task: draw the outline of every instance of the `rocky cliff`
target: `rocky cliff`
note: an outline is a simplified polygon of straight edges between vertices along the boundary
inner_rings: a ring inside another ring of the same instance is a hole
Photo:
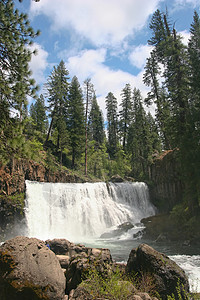
[[[164,152],[158,157],[154,161],[151,167],[150,174],[150,180],[151,182],[149,186],[150,190],[150,195],[153,202],[158,207],[160,211],[168,211],[172,209],[172,207],[181,201],[183,192],[183,185],[181,181],[181,168],[178,159],[179,152],[177,148],[173,150],[169,150]]]
[[[25,192],[25,180],[37,181],[44,182],[68,182],[72,183],[73,182],[82,182],[84,181],[75,175],[70,174],[66,171],[53,171],[44,166],[45,165],[29,160],[21,159],[19,160],[14,160],[8,164],[9,165],[4,166],[0,163],[0,194],[8,195],[12,195],[17,193],[21,193]]]

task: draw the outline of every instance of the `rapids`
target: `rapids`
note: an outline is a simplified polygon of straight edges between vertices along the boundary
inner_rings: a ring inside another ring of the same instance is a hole
[[[25,234],[30,237],[36,237],[43,240],[57,238],[65,238],[72,242],[85,244],[86,246],[97,247],[105,247],[110,249],[113,258],[117,261],[127,261],[131,249],[136,247],[141,243],[146,243],[169,256],[177,262],[186,272],[189,278],[191,292],[192,291],[200,293],[200,257],[199,249],[194,248],[185,248],[177,244],[172,244],[169,242],[159,244],[149,240],[144,240],[140,237],[134,240],[133,235],[140,231],[143,227],[140,220],[156,213],[154,206],[150,203],[148,188],[146,184],[142,182],[128,183],[106,183],[102,182],[96,183],[46,183],[26,181],[26,192],[25,211],[27,232]],[[133,223],[134,227],[125,232],[119,232],[119,235],[109,236],[109,238],[99,238],[103,233],[115,232],[118,226],[127,222]]]

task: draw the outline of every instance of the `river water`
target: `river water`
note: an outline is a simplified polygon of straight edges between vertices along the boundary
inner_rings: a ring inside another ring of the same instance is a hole
[[[119,262],[126,262],[132,248],[136,248],[141,243],[146,243],[161,252],[166,254],[184,269],[189,277],[190,287],[191,291],[200,292],[200,249],[193,247],[184,246],[177,243],[157,243],[150,240],[138,239],[134,239],[133,235],[141,230],[143,226],[140,222],[141,219],[155,214],[156,210],[149,200],[148,186],[143,182],[127,183],[55,183],[43,183],[26,181],[26,200],[25,211],[27,227],[26,235],[30,237],[36,237],[44,240],[56,238],[65,238],[72,242],[78,243],[82,243],[87,246],[96,247],[104,247],[110,249],[113,259]],[[120,224],[134,224],[134,227],[128,230],[119,230]]]

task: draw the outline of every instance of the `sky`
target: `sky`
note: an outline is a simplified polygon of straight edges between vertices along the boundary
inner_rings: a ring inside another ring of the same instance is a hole
[[[30,68],[33,72],[32,76],[40,87],[39,94],[44,92],[44,84],[53,70],[53,66],[57,66],[61,60],[63,60],[71,78],[76,75],[82,87],[85,79],[90,78],[94,86],[96,93],[98,102],[105,116],[106,116],[105,103],[105,98],[110,91],[117,98],[119,106],[121,101],[121,91],[128,82],[132,88],[139,88],[144,98],[148,90],[142,81],[144,70],[145,62],[149,55],[152,48],[148,45],[148,41],[151,37],[151,32],[149,28],[149,24],[153,13],[158,9],[163,12],[167,10],[171,24],[175,24],[176,30],[182,35],[184,43],[188,42],[190,26],[193,20],[194,9],[200,14],[200,0],[169,0],[165,1],[161,0],[40,0],[40,2],[36,2],[32,0],[24,0],[20,4],[18,0],[14,0],[15,7],[28,14],[31,26],[36,30],[40,29],[42,34],[34,40],[33,49],[37,49],[38,54],[32,57],[30,64]]]

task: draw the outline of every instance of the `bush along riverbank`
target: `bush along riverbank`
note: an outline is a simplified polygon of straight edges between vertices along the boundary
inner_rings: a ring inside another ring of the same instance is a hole
[[[109,249],[90,248],[83,245],[71,243],[67,240],[63,239],[59,239],[49,240],[45,242],[37,239],[18,236],[4,243],[0,248],[0,299],[4,300],[17,299],[55,299],[59,300],[64,299],[85,299],[126,299],[139,300],[143,299],[148,300],[164,299],[168,300],[175,299],[199,299],[197,295],[193,296],[189,294],[189,283],[184,271],[174,262],[165,255],[144,244],[139,245],[137,249],[132,249],[127,264],[118,264],[113,261]]]

